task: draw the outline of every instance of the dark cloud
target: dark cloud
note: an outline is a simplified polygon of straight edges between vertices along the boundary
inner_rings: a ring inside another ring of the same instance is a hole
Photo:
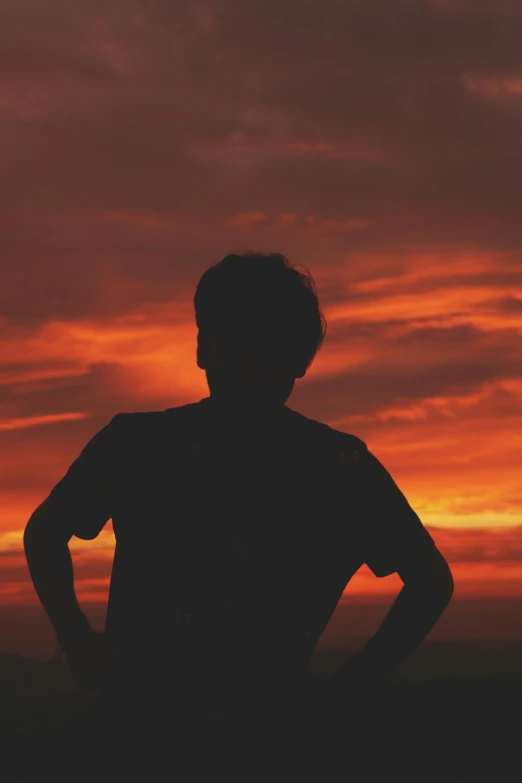
[[[308,213],[321,218],[370,220],[367,230],[330,235],[328,262],[342,267],[349,252],[386,251],[403,255],[415,247],[448,246],[520,250],[519,194],[522,177],[520,142],[522,98],[509,90],[509,80],[522,78],[520,6],[510,3],[366,2],[215,1],[200,5],[164,2],[45,3],[6,3],[0,46],[3,75],[1,141],[2,184],[0,191],[1,312],[16,322],[54,315],[70,318],[129,308],[139,301],[167,298],[181,279],[195,285],[198,272],[242,238],[236,228],[223,232],[208,224],[191,233],[144,231],[132,224],[108,225],[91,213],[117,209],[185,214],[209,221],[245,211],[292,212],[299,216],[294,233],[280,234],[269,225],[245,232],[259,245],[280,243],[319,266],[325,259],[323,239],[305,232],[299,224]],[[101,294],[109,267],[112,274],[142,282],[141,291],[109,303]],[[332,150],[291,154],[292,144],[328,144]],[[497,93],[480,88],[484,79],[498,79]],[[75,220],[74,209],[92,219]]]
[[[334,375],[309,377],[301,384],[297,382],[291,399],[292,405],[313,418],[324,418],[326,412],[330,421],[348,414],[368,414],[389,406],[400,399],[403,404],[409,401],[424,400],[441,396],[470,394],[483,384],[501,378],[522,378],[518,333],[516,329],[507,329],[499,334],[489,335],[471,324],[440,328],[415,328],[402,336],[395,335],[388,340],[385,326],[380,324],[374,328],[378,336],[379,350],[369,360]],[[359,326],[341,328],[342,339],[338,341],[353,348],[360,335]],[[510,405],[513,415],[519,409],[520,399],[514,394]],[[361,334],[363,340],[372,332],[371,328]],[[422,357],[422,361],[414,361],[415,357]]]
[[[0,134],[0,314],[29,330],[50,319],[75,320],[119,315],[146,302],[189,302],[203,269],[239,245],[278,250],[328,276],[320,293],[325,304],[378,303],[379,294],[351,289],[350,282],[388,275],[403,294],[482,285],[488,313],[517,313],[518,300],[493,293],[497,286],[520,288],[521,231],[519,209],[522,168],[521,147],[522,14],[519,3],[362,0],[215,0],[197,6],[191,1],[72,2],[13,0],[5,5],[0,44],[3,73]],[[292,399],[315,411],[327,398],[330,416],[350,409],[361,412],[393,400],[468,389],[494,377],[516,377],[515,328],[495,337],[471,327],[419,329],[423,314],[406,337],[387,332],[401,320],[329,326],[329,344],[375,337],[384,352],[392,339],[397,362],[379,364],[379,356],[349,372],[299,383]],[[38,412],[96,409],[98,416],[121,405],[124,386],[115,366],[99,365],[84,378],[62,379],[48,385],[15,385],[3,395],[3,412],[11,416],[38,397]],[[497,252],[494,270],[408,281],[403,272],[417,264],[415,253]],[[268,216],[259,226],[224,226],[231,214],[258,211]],[[321,227],[321,220],[367,220],[366,227],[353,231]],[[295,223],[283,230],[277,221],[282,212],[296,214]],[[427,318],[431,321],[464,312],[464,305]],[[165,221],[153,227],[141,218],[145,214],[164,216]],[[408,352],[425,358],[425,366],[408,361]],[[106,219],[114,210],[127,215],[123,220]]]
[[[511,314],[517,314],[522,313],[522,299],[509,295],[507,296],[485,300],[479,304],[484,305],[488,305],[500,312],[508,315]],[[518,276],[522,284],[522,274]]]
[[[117,391],[124,382],[123,370],[117,363],[94,363],[83,368],[77,367],[84,373],[77,376],[60,373],[60,367],[49,362],[50,377],[41,379],[16,382],[3,386],[1,406],[2,418],[15,418],[22,415],[22,411],[31,408],[31,416],[43,416],[51,414],[95,410],[102,416],[107,415],[121,400],[121,392]],[[17,439],[24,439],[23,433],[21,429],[17,435]],[[66,430],[71,428],[71,422],[64,422]],[[60,423],[55,423],[53,427],[60,428]],[[37,396],[38,403],[34,404]],[[78,426],[83,426],[81,421]]]
[[[57,59],[76,87],[43,116],[19,121],[21,138],[11,137],[10,173],[14,197],[20,206],[60,207],[64,204],[178,208],[182,202],[196,210],[217,210],[245,202],[245,188],[251,183],[248,202],[307,208],[314,193],[314,206],[326,212],[353,208],[352,199],[359,196],[362,208],[377,214],[402,204],[403,210],[419,204],[444,211],[465,197],[468,209],[512,203],[520,176],[519,131],[521,114],[520,101],[487,100],[466,88],[460,77],[468,73],[502,78],[519,74],[522,64],[519,44],[522,21],[517,9],[494,3],[452,8],[419,2],[275,2],[207,2],[206,15],[189,3],[92,3],[88,13],[83,4],[71,3],[64,15],[77,34],[56,36],[65,21],[34,6],[34,21],[25,37],[15,10],[6,22],[18,30],[4,57],[22,63],[37,26],[39,46],[32,57],[53,64]],[[291,160],[261,161],[245,167],[211,165],[196,154],[207,145],[223,143],[236,132],[260,146],[283,140],[371,146],[383,151],[382,163]],[[94,90],[82,90],[82,66],[89,56],[93,70],[104,67],[112,78]],[[119,74],[107,51],[108,42],[128,59],[128,68]],[[53,90],[52,68],[41,65],[41,76]],[[78,32],[88,19],[92,31],[86,43]]]

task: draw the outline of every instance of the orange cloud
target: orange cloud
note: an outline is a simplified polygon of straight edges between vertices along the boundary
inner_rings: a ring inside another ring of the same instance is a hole
[[[0,421],[0,430],[12,430],[38,426],[44,424],[51,424],[62,421],[72,421],[87,418],[92,414],[79,412],[77,413],[51,414],[44,416],[37,416],[22,418],[16,418]]]

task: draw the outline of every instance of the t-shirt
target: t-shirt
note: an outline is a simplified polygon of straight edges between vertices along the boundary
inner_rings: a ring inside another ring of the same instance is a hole
[[[270,416],[254,417],[233,424],[214,412],[209,396],[195,403],[153,412],[119,413],[91,439],[50,494],[62,518],[68,517],[74,536],[93,540],[111,517],[116,541],[105,630],[118,635],[129,662],[120,683],[157,690],[183,686],[200,695],[212,693],[215,703],[231,698],[231,693],[265,693],[305,678],[313,651],[350,579],[365,562],[377,577],[389,575],[435,543],[389,473],[361,439],[300,414],[284,405]]]

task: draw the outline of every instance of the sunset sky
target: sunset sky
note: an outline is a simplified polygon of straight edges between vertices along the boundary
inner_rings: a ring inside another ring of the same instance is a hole
[[[522,218],[522,4],[505,0],[357,0],[71,1],[1,0],[0,13],[0,608],[23,608],[37,603],[22,553],[22,531],[28,519],[91,437],[118,412],[159,410],[199,400],[208,394],[204,372],[197,368],[193,293],[203,271],[228,253],[249,249],[284,253],[294,265],[304,264],[313,274],[328,328],[325,344],[287,402],[291,408],[363,439],[392,475],[450,563],[456,581],[455,598],[522,598]],[[109,523],[96,541],[72,541],[79,598],[87,604],[106,601],[114,541]],[[376,600],[395,594],[401,585],[397,575],[378,580],[364,567],[350,583],[345,598]],[[0,632],[10,634],[12,618]]]

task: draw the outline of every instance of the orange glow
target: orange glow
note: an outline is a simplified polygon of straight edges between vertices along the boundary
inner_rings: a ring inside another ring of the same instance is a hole
[[[521,591],[522,457],[522,280],[520,228],[520,118],[522,90],[518,4],[490,2],[469,21],[465,3],[402,3],[392,38],[387,14],[368,13],[364,3],[332,3],[319,20],[314,5],[274,12],[269,3],[238,3],[238,13],[217,15],[200,3],[166,3],[160,14],[127,2],[105,14],[93,3],[62,3],[64,13],[42,13],[38,2],[12,3],[2,21],[9,44],[3,57],[0,93],[3,198],[0,204],[2,282],[0,294],[0,606],[32,604],[35,599],[22,552],[22,531],[30,516],[90,440],[116,413],[161,410],[197,401],[208,394],[205,373],[197,367],[193,292],[203,272],[226,255],[247,250],[283,253],[295,267],[306,266],[313,275],[328,326],[325,342],[304,378],[298,380],[287,404],[300,413],[361,438],[388,470],[453,567],[457,597],[519,596]],[[114,543],[110,525],[94,542],[72,541],[78,592],[83,601],[105,602]],[[396,575],[379,581],[364,567],[350,583],[344,599],[376,601],[401,589]]]
[[[316,277],[324,287],[336,279],[342,301],[344,288],[360,298],[322,305],[329,324],[328,339],[289,404],[298,409],[311,383],[326,383],[321,412],[311,413],[336,428],[359,435],[389,470],[453,567],[457,594],[465,596],[519,596],[522,592],[522,555],[518,546],[520,530],[520,464],[522,452],[522,381],[516,377],[493,377],[455,386],[449,373],[444,388],[407,396],[382,394],[380,389],[404,372],[428,371],[449,362],[453,368],[469,358],[470,345],[451,338],[463,328],[485,361],[513,339],[513,330],[522,328],[522,311],[513,306],[507,316],[497,312],[492,303],[512,292],[493,256],[464,254],[448,258],[426,253],[399,278],[376,274],[347,283],[343,271],[320,265]],[[183,298],[145,302],[109,316],[62,320],[52,317],[31,329],[13,329],[0,339],[0,350],[6,370],[0,377],[2,389],[28,388],[37,396],[53,389],[57,395],[54,409],[12,407],[0,416],[0,430],[10,442],[0,452],[2,518],[0,522],[0,555],[4,564],[0,603],[30,603],[36,600],[21,552],[21,531],[34,508],[41,502],[91,436],[118,411],[160,409],[197,400],[208,394],[204,373],[195,365],[196,335],[190,290]],[[82,601],[105,602],[114,542],[109,528],[93,542],[71,541],[73,556],[81,566],[76,588]],[[350,384],[364,375],[373,404],[357,411],[346,405],[331,414],[328,401],[328,384],[345,374]],[[101,393],[120,400],[95,418],[95,410],[80,409],[67,385],[89,380],[94,368],[100,368]],[[348,586],[344,597],[376,599],[397,593],[401,585],[397,575],[379,580],[363,567]],[[123,222],[155,232],[167,225],[164,217],[123,212],[105,213],[103,221]],[[461,284],[461,275],[491,274],[494,268],[498,279],[494,294],[482,285]],[[267,213],[252,211],[229,217],[229,226],[255,228]],[[107,265],[103,296],[121,295],[121,282]],[[279,222],[294,230],[308,222],[306,216],[283,212]],[[387,261],[386,257],[354,256],[361,271]],[[438,330],[439,340],[426,349],[421,341],[428,330]],[[354,337],[342,330],[362,323],[374,325]],[[310,226],[329,222],[308,220]]]

